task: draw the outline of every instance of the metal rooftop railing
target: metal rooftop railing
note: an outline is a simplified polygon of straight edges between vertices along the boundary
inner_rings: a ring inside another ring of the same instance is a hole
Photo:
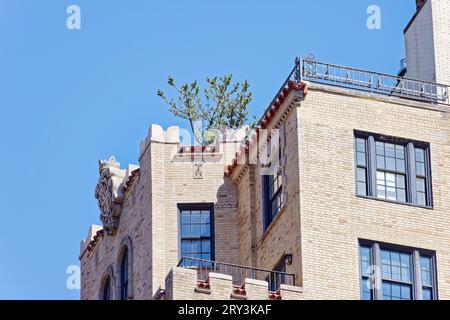
[[[268,290],[275,292],[280,288],[281,284],[285,284],[293,286],[295,285],[295,275],[293,274],[279,271],[269,270],[238,265],[213,261],[190,257],[182,257],[177,267],[192,269],[197,271],[198,280],[203,281],[207,280],[211,272],[216,273],[220,273],[232,276],[233,280],[233,285],[238,286],[243,285],[246,278],[267,281],[268,283]]]
[[[302,59],[297,57],[295,67],[287,81],[292,80],[298,81],[303,80],[335,87],[339,87],[372,93],[408,99],[428,103],[450,105],[449,94],[449,86],[432,82],[369,71],[361,69],[319,62],[311,56]]]

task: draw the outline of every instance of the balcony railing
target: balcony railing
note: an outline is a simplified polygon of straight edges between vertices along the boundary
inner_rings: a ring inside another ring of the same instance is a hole
[[[232,276],[233,280],[233,285],[239,287],[243,285],[246,278],[267,281],[268,283],[268,290],[275,292],[279,289],[281,284],[295,286],[295,275],[283,272],[255,268],[232,264],[187,257],[183,257],[179,262],[178,267],[193,269],[197,271],[197,277],[199,281],[207,281],[209,277],[209,273],[218,273]]]
[[[402,98],[434,104],[442,104],[449,105],[449,86],[432,82],[391,75],[354,68],[319,62],[312,57],[308,57],[303,59],[297,59],[295,69],[291,74],[290,79],[294,74],[296,79],[304,80],[336,87],[341,87],[361,91]]]

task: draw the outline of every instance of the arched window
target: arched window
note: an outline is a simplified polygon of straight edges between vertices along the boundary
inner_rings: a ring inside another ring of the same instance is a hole
[[[111,300],[112,296],[111,280],[109,276],[108,275],[104,281],[102,292],[102,300]]]
[[[114,270],[112,265],[110,265],[103,274],[102,279],[100,283],[99,294],[98,293],[99,300],[113,300],[116,294],[114,291],[115,285],[115,281]]]
[[[128,299],[128,281],[129,277],[128,262],[128,248],[125,246],[122,252],[122,256],[120,264],[120,300],[124,300]]]

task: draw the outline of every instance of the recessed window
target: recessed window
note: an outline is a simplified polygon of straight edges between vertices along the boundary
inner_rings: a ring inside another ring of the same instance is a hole
[[[102,299],[105,300],[111,300],[112,295],[111,292],[111,281],[109,276],[107,276],[104,281],[103,287],[102,290]]]
[[[198,264],[204,264],[204,262],[213,260],[213,231],[214,224],[213,219],[213,205],[179,205],[180,217],[180,230],[181,252],[181,257],[186,258],[191,258],[191,260],[186,259],[185,263]]]
[[[283,193],[283,174],[282,157],[281,138],[275,148],[271,147],[272,140],[269,144],[268,149],[268,156],[271,160],[264,170],[266,171],[262,181],[264,206],[264,221],[265,229],[267,229],[281,210],[284,204]],[[277,154],[270,154],[270,150],[275,150]]]
[[[122,255],[120,266],[120,299],[123,300],[127,300],[128,298],[128,284],[129,280],[128,265],[128,248],[125,246],[123,250]]]
[[[388,137],[379,135],[357,132],[355,136],[356,166],[356,191],[359,196],[368,196],[391,201],[414,204],[422,206],[432,207],[431,182],[431,172],[429,156],[429,145],[422,142],[409,141],[404,139]]]
[[[286,265],[285,258],[283,257],[278,264],[274,267],[273,272],[270,273],[267,280],[269,284],[269,291],[273,292],[277,292],[280,288],[281,284],[284,284],[286,280]]]
[[[361,290],[361,299],[366,300],[431,300],[436,299],[435,272],[434,254],[421,250],[363,241],[360,245]]]

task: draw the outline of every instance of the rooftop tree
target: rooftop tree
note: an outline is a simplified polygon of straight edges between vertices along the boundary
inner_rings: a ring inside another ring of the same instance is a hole
[[[175,97],[168,98],[162,90],[158,90],[157,94],[166,102],[169,107],[170,112],[177,117],[187,120],[194,135],[196,142],[205,145],[212,143],[216,136],[216,130],[221,127],[225,126],[235,130],[241,127],[247,123],[248,112],[247,108],[252,99],[252,94],[249,90],[250,85],[247,81],[233,83],[233,76],[230,74],[222,77],[206,78],[207,86],[203,88],[200,87],[197,81],[180,85],[177,85],[173,77],[169,76],[167,81],[168,87],[175,92]]]

